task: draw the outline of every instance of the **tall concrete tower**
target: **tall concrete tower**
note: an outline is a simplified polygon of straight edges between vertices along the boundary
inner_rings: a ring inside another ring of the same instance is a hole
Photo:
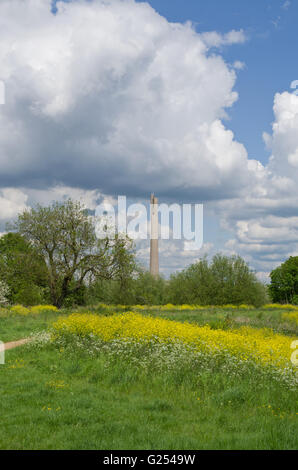
[[[155,277],[159,277],[159,267],[158,244],[158,199],[151,193],[150,204],[150,211],[151,227],[150,250],[150,273]]]

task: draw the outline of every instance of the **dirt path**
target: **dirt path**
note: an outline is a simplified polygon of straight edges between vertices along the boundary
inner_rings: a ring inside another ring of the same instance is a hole
[[[28,338],[24,339],[23,339],[16,341],[9,342],[4,344],[4,350],[7,350],[12,349],[16,347],[20,346],[29,342],[31,340]]]

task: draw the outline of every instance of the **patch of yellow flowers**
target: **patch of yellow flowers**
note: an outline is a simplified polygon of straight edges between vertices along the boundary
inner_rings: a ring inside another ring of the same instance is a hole
[[[189,304],[179,305],[167,304],[165,305],[152,306],[142,305],[134,305],[132,310],[159,310],[163,311],[180,310],[178,311],[185,310],[201,310],[213,308],[222,309],[256,309],[253,305],[242,304],[238,305],[233,304],[219,305],[210,305],[206,306],[198,305],[187,305]],[[262,309],[270,309],[291,310],[298,310],[298,305],[286,304],[267,304],[262,307]]]
[[[54,324],[55,337],[65,334],[72,334],[82,336],[94,335],[107,343],[114,340],[131,340],[139,342],[155,341],[159,343],[165,343],[180,342],[186,345],[190,345],[200,352],[209,353],[221,353],[235,356],[244,361],[252,360],[256,363],[264,365],[271,365],[279,368],[290,367],[291,345],[293,338],[274,333],[268,329],[255,329],[247,326],[232,330],[211,329],[209,325],[202,326],[146,316],[133,312],[128,312],[107,317],[90,314],[72,314],[65,318],[61,317]]]
[[[225,309],[253,309],[255,306],[244,304],[238,305],[230,304],[224,305],[208,306],[184,304],[180,305],[176,305],[169,303],[164,305],[143,305],[137,304],[130,307],[133,311],[155,310],[166,311],[187,311],[204,310],[212,308]],[[115,305],[100,303],[97,306],[105,309],[110,311],[115,310],[127,310],[128,307],[125,305]]]
[[[283,319],[293,321],[297,323],[298,325],[298,311],[294,312],[288,313],[283,313],[282,316]]]
[[[130,308],[135,311],[144,310],[151,310],[170,311],[174,310],[178,311],[189,310],[203,310],[212,308],[221,309],[255,309],[254,305],[243,304],[237,305],[233,304],[219,305],[208,305],[204,306],[200,305],[192,305],[186,304],[180,305],[176,305],[170,303],[163,305],[134,305]],[[286,304],[266,304],[260,308],[271,310],[269,309],[289,310],[298,311],[298,305]],[[124,305],[111,305],[102,303],[98,305],[109,310],[114,309],[123,309],[124,311],[128,307]]]
[[[215,308],[218,309],[239,309],[244,310],[255,309],[254,305],[243,304],[237,305],[233,304],[219,305],[207,305],[203,306],[194,304],[194,305],[185,304],[181,305],[176,305],[170,303],[163,305],[134,305],[129,308],[134,311],[154,310],[167,311],[183,311],[187,310],[191,311],[198,310],[203,310]],[[290,310],[298,310],[298,305],[284,304],[266,304],[260,308],[271,310],[269,309]],[[125,311],[128,307],[125,305],[115,305],[100,303],[97,306],[105,309],[111,311],[117,310],[121,310]]]
[[[58,390],[60,389],[67,388],[68,386],[64,381],[60,380],[52,380],[54,381],[47,382],[46,385],[47,386],[54,389]]]
[[[24,316],[31,315],[35,315],[39,314],[58,310],[57,307],[50,305],[38,305],[28,308],[25,307],[21,305],[15,305],[10,308],[10,312],[14,314]]]
[[[298,310],[298,305],[286,304],[267,304],[263,306],[263,308],[268,309],[273,309],[290,310]]]
[[[170,304],[162,305],[151,306],[145,305],[136,305],[132,306],[133,310],[152,310],[169,311],[176,310],[180,311],[191,310],[189,311],[198,310],[203,310],[211,308],[230,309],[250,309],[255,307],[248,305],[244,304],[238,305],[230,304],[218,306],[213,306],[191,305],[185,304],[179,305],[175,305],[168,303]]]
[[[12,364],[7,367],[10,369],[16,369],[23,368],[25,365],[25,363],[23,359],[16,359],[14,362],[10,361],[9,360],[9,364]]]

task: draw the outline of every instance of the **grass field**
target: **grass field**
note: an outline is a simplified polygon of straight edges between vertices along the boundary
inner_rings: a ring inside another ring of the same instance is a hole
[[[161,310],[160,307],[150,307],[150,309],[142,308],[141,313],[147,315],[156,316],[172,320],[195,323],[201,325],[209,324],[213,328],[218,328],[227,329],[236,328],[243,325],[247,325],[258,328],[271,328],[276,332],[294,336],[298,336],[298,326],[296,322],[282,317],[288,310],[275,308],[262,308],[258,309],[248,308],[211,307],[198,310],[182,310],[173,308],[169,310]],[[38,315],[30,315],[26,316],[18,315],[10,315],[8,311],[0,308],[0,339],[5,342],[21,339],[32,333],[47,329],[56,319],[62,315],[68,315],[70,311],[65,309],[57,312],[46,312]],[[71,312],[89,312],[101,315],[110,315],[125,311],[131,307],[113,306],[101,304],[94,307],[72,309]]]
[[[194,369],[192,363],[168,367],[166,362],[161,368],[152,362],[145,363],[145,357],[139,356],[139,364],[125,355],[112,355],[103,350],[91,356],[82,348],[58,346],[53,343],[46,343],[42,346],[24,346],[6,352],[6,364],[0,366],[1,405],[0,449],[283,449],[298,449],[297,391],[270,377],[248,368],[246,372],[239,375],[231,373],[215,364],[211,367]],[[285,309],[257,309],[209,308],[191,311],[175,309],[167,311],[156,308],[150,310],[142,309],[142,314],[201,325],[210,324],[212,328],[228,331],[237,329],[243,324],[258,328],[268,327],[293,339],[297,338],[297,322],[283,318]],[[38,315],[18,316],[2,311],[0,315],[0,338],[3,342],[18,339],[48,328],[61,315],[66,318],[70,312],[50,312]],[[123,311],[123,307],[102,306],[79,310],[83,312],[87,310],[100,316]]]

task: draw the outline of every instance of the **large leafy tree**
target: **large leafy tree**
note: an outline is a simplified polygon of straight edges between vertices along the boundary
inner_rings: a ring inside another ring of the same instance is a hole
[[[9,293],[8,297],[11,302],[21,302],[25,304],[31,304],[38,303],[43,300],[43,294],[46,289],[47,283],[47,278],[46,267],[43,259],[28,241],[18,233],[7,233],[0,238],[0,277],[9,287]]]
[[[55,202],[49,207],[38,206],[25,211],[19,215],[14,227],[35,249],[43,259],[47,268],[47,276],[52,303],[58,307],[62,306],[67,297],[76,295],[84,286],[86,282],[90,282],[97,278],[106,279],[117,279],[122,283],[125,278],[125,274],[134,264],[134,256],[131,241],[126,237],[116,235],[112,237],[108,235],[104,238],[97,239],[95,229],[95,219],[89,215],[80,203],[70,199],[62,203]]]
[[[272,271],[270,275],[271,281],[269,288],[270,295],[273,302],[288,303],[293,303],[298,304],[298,256],[294,256],[296,257],[291,257],[278,267]]]

